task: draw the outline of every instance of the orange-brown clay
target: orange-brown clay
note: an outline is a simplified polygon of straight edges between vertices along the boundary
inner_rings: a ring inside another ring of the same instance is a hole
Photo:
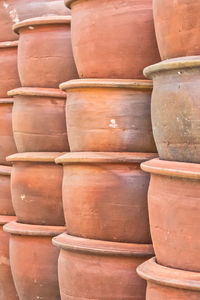
[[[34,300],[38,299],[47,300],[60,300],[60,295],[58,283],[57,268],[57,264],[59,252],[52,244],[52,237],[60,234],[65,231],[65,227],[29,225],[12,222],[4,226],[4,231],[9,232],[10,234],[10,258],[11,268],[15,285],[19,296],[20,300]]]
[[[33,153],[19,153],[8,157],[8,160],[13,163],[11,178],[11,182],[12,200],[17,219],[19,222],[31,224],[52,225],[65,225],[62,202],[62,177],[63,175],[62,166],[56,165],[54,161],[61,153]]]
[[[6,166],[0,165],[0,216],[1,214],[3,218],[4,215],[10,216],[14,216],[15,214],[12,203],[11,196],[11,187],[10,182],[11,170],[12,168],[8,166]]]

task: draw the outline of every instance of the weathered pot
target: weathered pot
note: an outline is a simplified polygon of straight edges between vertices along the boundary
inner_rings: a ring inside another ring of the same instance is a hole
[[[152,96],[152,106],[151,111],[153,132],[159,155],[161,159],[188,162],[200,163],[200,129],[199,125],[200,119],[200,91],[198,87],[200,84],[200,56],[168,60],[163,62],[149,67],[144,70],[145,75],[149,78],[153,79],[154,86]]]
[[[3,165],[9,165],[10,163],[6,161],[6,156],[10,155],[17,152],[17,150],[14,139],[13,135],[12,122],[13,99],[9,98],[0,98],[0,149],[0,164]]]
[[[148,195],[148,204],[151,233],[155,252],[158,263],[165,266],[192,271],[200,272],[200,257],[199,244],[200,210],[199,200],[200,196],[200,165],[187,163],[164,161],[157,159],[155,159],[148,162],[142,163],[141,167],[145,171],[151,173],[151,178]]]
[[[10,216],[14,216],[15,214],[12,203],[11,196],[11,191],[10,180],[11,170],[12,168],[8,166],[4,166],[0,165],[0,214],[3,218],[4,215]]]
[[[58,273],[61,296],[61,300],[76,299],[112,299],[119,300],[124,299],[145,300],[145,296],[146,288],[145,281],[141,280],[136,273],[137,266],[153,255],[153,250],[152,245],[130,244],[92,240],[74,237],[66,234],[63,234],[52,239],[55,246],[62,248],[61,250],[58,262]]]
[[[159,50],[162,59],[167,59],[177,57],[195,55],[200,55],[200,47],[199,43],[200,35],[200,24],[199,15],[200,5],[199,1],[191,0],[178,0],[174,1],[162,0],[153,0],[153,11],[155,28]]]
[[[72,44],[74,56],[80,78],[104,78],[137,79],[143,78],[142,72],[143,68],[153,63],[160,61],[160,57],[158,51],[153,22],[152,5],[152,0],[142,0],[138,1],[134,0],[100,0],[91,0],[87,1],[73,0],[65,0],[66,6],[70,8],[72,13]]]
[[[8,97],[7,94],[8,90],[15,88],[20,86],[20,82],[18,74],[17,65],[17,53],[18,41],[13,41],[15,42],[1,42],[0,45],[0,76],[1,80],[0,89],[0,98],[4,98]]]
[[[124,80],[97,80],[93,79],[85,80],[81,79],[67,82],[61,84],[59,87],[67,92],[67,97],[66,116],[68,133],[70,149],[72,152],[77,151],[128,152],[157,152],[153,137],[152,131],[150,110],[150,106],[152,87],[152,82],[146,80],[142,81]]]
[[[62,166],[56,165],[54,161],[61,153],[20,153],[12,155],[7,158],[13,165],[11,176],[11,188],[13,205],[18,221],[24,223],[30,224],[53,225],[65,225],[62,202],[62,177],[63,175]]]
[[[66,96],[64,92],[62,92],[57,89],[31,88],[19,88],[8,92],[8,94],[14,97],[13,118],[13,129],[14,137],[18,152],[64,152],[69,151],[65,115],[65,110]]]
[[[63,189],[63,202],[66,225],[68,234],[88,238],[113,241],[136,243],[151,243],[148,217],[147,200],[147,194],[149,182],[149,176],[139,169],[141,162],[155,157],[155,154],[133,153],[69,153],[57,158],[55,162],[64,164]]]
[[[58,283],[57,268],[57,264],[59,252],[52,244],[52,237],[53,237],[65,231],[65,227],[53,226],[43,226],[22,224],[14,222],[12,222],[4,226],[4,231],[9,232],[10,234],[10,260],[12,273],[14,281],[20,300],[34,300],[38,299],[47,300],[60,300],[60,295]]]
[[[57,88],[61,82],[72,79],[78,78],[78,76],[72,53],[70,24],[71,22],[71,16],[51,16],[49,17],[32,18],[18,23],[14,25],[14,31],[20,34],[19,40],[18,59],[18,66],[19,74],[22,86],[34,87]]]
[[[200,300],[200,274],[195,272],[190,272],[182,270],[175,269],[164,267],[156,263],[155,257],[144,263],[137,268],[137,272],[141,278],[147,280],[147,289],[146,300],[190,300]]]

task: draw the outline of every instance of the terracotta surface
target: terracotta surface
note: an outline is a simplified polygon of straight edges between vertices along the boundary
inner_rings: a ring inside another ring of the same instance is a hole
[[[93,151],[118,152],[122,151],[127,152],[157,152],[152,133],[150,110],[150,106],[152,87],[152,82],[145,80],[109,80],[103,79],[99,80],[91,79],[85,79],[66,82],[59,87],[67,92],[67,97],[66,116],[68,133],[70,149],[72,152],[77,151]]]
[[[11,216],[0,216],[0,255],[1,259],[0,268],[0,299],[3,300],[19,300],[14,284],[11,272],[10,264],[9,251],[9,234],[8,234],[3,231],[3,225],[15,219],[15,217]]]
[[[22,224],[12,222],[4,226],[4,231],[9,232],[10,234],[10,255],[11,269],[16,287],[20,300],[34,300],[38,299],[47,300],[60,300],[60,295],[57,274],[57,263],[59,252],[52,244],[52,237],[53,237],[65,231],[65,227],[47,226],[42,226]]]
[[[19,40],[18,61],[18,66],[19,74],[22,86],[34,87],[57,88],[61,82],[72,79],[78,78],[78,76],[72,53],[70,24],[71,22],[71,16],[50,16],[48,17],[33,18],[17,23],[14,27],[15,32],[20,34]]]
[[[145,171],[151,173],[151,178],[148,195],[148,204],[151,233],[155,252],[158,263],[165,266],[192,271],[200,272],[199,230],[200,224],[200,207],[199,203],[200,193],[200,165],[196,164],[164,161],[157,159],[155,159],[148,162],[142,163],[141,168]]]
[[[156,156],[155,154],[133,153],[91,153],[70,153],[57,158],[55,162],[64,164],[64,173],[62,190],[63,192],[63,202],[65,218],[68,234],[81,237],[122,242],[143,243],[151,243],[149,227],[147,204],[147,194],[149,182],[149,176],[140,170],[140,162],[148,160]]]
[[[52,225],[65,225],[62,202],[62,177],[63,175],[62,166],[56,165],[54,161],[61,153],[33,153],[19,153],[8,157],[8,160],[13,163],[11,178],[12,201],[17,218],[19,222],[31,224]]]
[[[146,287],[145,282],[138,277],[136,273],[137,266],[153,255],[153,250],[152,245],[147,245],[129,244],[109,242],[79,238],[70,236],[71,235],[63,234],[53,239],[53,244],[56,246],[61,248],[58,264],[59,283],[62,300],[75,299],[111,299],[120,300],[124,299],[145,300],[145,293]]]
[[[167,59],[175,57],[187,56],[194,55],[200,55],[200,46],[199,42],[200,36],[200,24],[199,15],[200,5],[199,1],[191,0],[178,0],[174,1],[164,0],[153,0],[153,7],[154,21],[158,45],[162,59]]]
[[[147,289],[146,300],[200,300],[200,287],[199,283],[200,281],[200,274],[195,272],[191,272],[175,269],[164,267],[156,263],[155,258],[153,258],[148,261],[144,263],[137,268],[137,272],[139,276],[147,281]]]
[[[13,100],[10,98],[0,98],[0,142],[1,140],[0,147],[0,164],[5,165],[11,164],[10,163],[6,161],[6,156],[10,155],[17,152],[17,150],[14,139],[13,135],[12,122],[12,118]]]
[[[65,109],[66,97],[65,93],[60,91],[57,89],[31,88],[19,88],[8,92],[8,94],[14,97],[13,118],[13,128],[14,136],[18,152],[53,152],[55,151],[60,152],[69,151],[65,115]]]
[[[14,216],[15,214],[12,203],[11,196],[11,187],[10,183],[11,167],[7,166],[0,165],[0,215],[4,215],[2,217],[5,215],[10,216]]]
[[[72,19],[72,41],[73,51],[78,71],[80,78],[104,78],[137,79],[143,78],[142,72],[143,68],[153,63],[160,61],[160,58],[157,46],[153,22],[152,7],[152,0],[100,0],[91,0],[87,1],[75,0],[66,0],[66,6],[71,7]]]
[[[0,42],[0,76],[1,80],[0,89],[0,98],[3,98],[8,97],[7,94],[8,90],[15,88],[20,86],[20,84],[17,67],[17,53],[18,41],[13,41],[15,42]]]
[[[154,86],[152,96],[152,106],[151,111],[153,132],[159,155],[161,159],[168,160],[191,162],[200,163],[200,129],[199,125],[200,119],[200,108],[199,104],[200,100],[200,56],[194,57],[187,57],[169,60],[163,62],[146,68],[143,73],[149,78],[153,79]]]

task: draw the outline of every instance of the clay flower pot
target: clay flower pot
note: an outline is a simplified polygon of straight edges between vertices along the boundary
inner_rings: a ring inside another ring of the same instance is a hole
[[[151,64],[160,61],[160,57],[158,51],[153,22],[152,5],[152,0],[142,0],[138,1],[134,0],[100,0],[91,0],[87,1],[73,0],[65,0],[66,6],[71,9],[72,17],[72,44],[74,56],[80,78],[109,78],[132,79],[139,79],[144,78],[142,72],[143,68]]]
[[[156,157],[154,154],[134,153],[70,153],[57,158],[55,162],[64,164],[63,191],[63,202],[66,225],[68,234],[88,238],[114,241],[136,243],[151,243],[148,217],[147,200],[147,194],[149,182],[149,177],[140,168],[140,162]]]
[[[10,163],[6,161],[6,156],[10,155],[17,152],[17,150],[14,139],[13,135],[12,122],[13,99],[9,98],[0,98],[0,164],[2,165],[6,165],[10,164]],[[1,66],[0,69],[1,71]],[[0,213],[1,215],[1,210]]]
[[[64,152],[69,151],[65,115],[65,110],[66,96],[64,92],[62,92],[57,89],[31,88],[19,88],[8,92],[8,94],[14,97],[13,118],[13,129],[14,137],[18,152]]]
[[[53,244],[61,249],[58,264],[59,283],[62,300],[75,299],[115,299],[117,300],[126,299],[145,300],[145,296],[146,288],[145,281],[141,280],[136,273],[137,266],[153,255],[153,250],[152,245],[130,244],[93,240],[74,237],[66,234],[61,235],[53,238]]]
[[[200,300],[200,284],[199,286],[200,278],[200,274],[195,272],[191,272],[175,269],[164,267],[156,263],[155,257],[148,261],[144,263],[137,268],[137,272],[141,278],[147,280],[147,289],[146,300],[162,300],[160,299],[173,300],[178,299],[185,300]]]
[[[17,53],[18,41],[13,41],[15,42],[1,42],[0,45],[0,76],[1,80],[0,85],[0,98],[6,98],[8,90],[15,88],[20,86],[20,82],[18,74],[17,65]]]
[[[158,263],[167,266],[174,268],[183,269],[190,271],[200,272],[200,258],[199,243],[200,209],[199,203],[200,193],[200,165],[187,163],[164,161],[157,159],[155,159],[148,162],[142,163],[141,167],[145,171],[151,173],[151,178],[148,195],[148,204],[150,223],[151,233],[155,252]]]
[[[13,165],[11,177],[11,188],[13,205],[18,221],[22,223],[48,225],[65,225],[62,202],[62,177],[63,175],[62,166],[56,165],[54,161],[61,153],[20,153],[12,155],[7,158]]]
[[[59,87],[67,92],[67,99],[66,114],[67,126],[70,149],[73,152],[77,151],[128,152],[157,152],[153,137],[152,131],[150,111],[150,106],[152,87],[152,82],[146,80],[142,81],[124,80],[92,80],[94,79],[84,80],[83,79],[66,82]]]
[[[200,2],[193,0],[178,0],[174,1],[164,0],[153,0],[153,9],[155,29],[157,38],[158,45],[160,53],[162,59],[167,59],[177,57],[195,55],[200,55],[200,46],[199,42],[200,36],[200,23],[199,18]]]
[[[200,120],[200,95],[198,87],[200,83],[200,56],[196,57],[190,57],[168,60],[158,64],[149,67],[144,70],[145,75],[149,78],[153,79],[154,86],[152,96],[152,106],[151,111],[153,132],[160,159],[169,160],[200,163],[200,128],[199,124]]]
[[[12,203],[11,196],[11,191],[10,180],[11,170],[12,168],[8,166],[4,166],[0,165],[0,215],[4,215],[11,216],[15,215],[15,214]]]
[[[52,244],[52,237],[53,237],[65,231],[65,227],[53,226],[43,226],[22,224],[14,222],[12,222],[4,226],[4,231],[9,232],[10,234],[10,260],[12,273],[14,281],[20,300],[34,300],[38,299],[47,300],[60,300],[60,295],[57,274],[57,264],[59,252]]]
[[[78,76],[72,53],[70,24],[71,22],[71,16],[51,16],[49,17],[32,18],[18,23],[13,27],[15,31],[20,34],[19,40],[18,59],[18,66],[19,74],[22,86],[34,87],[57,88],[61,82],[72,79],[78,78]]]

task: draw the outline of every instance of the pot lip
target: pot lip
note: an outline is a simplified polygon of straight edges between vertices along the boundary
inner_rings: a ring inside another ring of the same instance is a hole
[[[75,252],[80,252],[96,254],[104,255],[119,256],[127,256],[142,257],[147,256],[151,257],[154,253],[152,244],[137,244],[127,243],[113,242],[100,240],[88,239],[80,237],[71,236],[66,233],[64,233],[55,237],[53,240],[53,244],[59,248]]]
[[[16,221],[17,217],[16,219],[16,216],[10,216],[4,215],[0,215],[0,225],[4,225],[13,221]]]
[[[18,47],[18,40],[14,41],[12,41],[0,42],[0,49],[3,48],[9,48]]]
[[[11,174],[12,167],[10,166],[8,166],[0,165],[0,175],[6,176],[10,176]]]
[[[64,3],[67,8],[71,9],[71,4],[76,1],[78,0],[65,0]]]
[[[159,155],[156,153],[148,153],[120,152],[69,152],[56,158],[56,163],[67,164],[78,164],[99,163],[110,163],[117,164],[136,163],[140,163],[156,157]]]
[[[165,60],[155,64],[149,66],[145,68],[144,68],[143,72],[145,77],[149,79],[152,79],[156,73],[172,70],[176,70],[185,69],[191,68],[200,67],[200,56],[188,56],[186,57],[179,57]]]
[[[22,87],[18,88],[8,91],[8,96],[12,96],[12,97],[20,95],[21,96],[36,96],[40,97],[41,96],[46,97],[63,98],[65,101],[66,99],[66,93],[58,89],[52,88],[43,88],[25,87]]]
[[[193,179],[200,179],[200,164],[182,162],[172,161],[168,161],[162,160],[158,158],[155,158],[155,159],[141,163],[141,169],[146,172],[157,175],[169,176],[172,177],[184,178]]]
[[[92,78],[88,79],[76,79],[61,83],[59,86],[60,89],[66,91],[70,89],[85,88],[122,88],[126,89],[143,90],[152,90],[153,86],[153,84],[151,80],[143,80],[113,79],[95,79]]]
[[[67,15],[69,16],[47,16],[30,18],[19,22],[13,25],[13,31],[18,34],[21,28],[32,26],[46,25],[53,24],[70,24],[71,22],[71,16]],[[31,27],[30,29],[32,29]]]
[[[14,102],[12,98],[8,97],[9,98],[0,98],[0,104],[13,104],[13,102]]]
[[[51,226],[41,225],[23,224],[16,221],[13,221],[9,223],[5,225],[4,225],[3,229],[4,231],[14,235],[42,236],[48,236],[53,237],[62,233],[65,231],[66,231],[66,227],[62,226]]]
[[[6,160],[10,162],[41,162],[46,163],[51,162],[55,163],[55,159],[61,155],[63,154],[59,152],[26,152],[24,153],[17,153],[6,157]]]
[[[150,281],[155,283],[159,285],[167,286],[181,289],[192,290],[200,290],[200,275],[198,272],[194,272],[171,268],[160,265],[156,262],[156,258],[154,257],[145,262],[139,266],[137,268],[137,272],[140,277],[148,281]]]

